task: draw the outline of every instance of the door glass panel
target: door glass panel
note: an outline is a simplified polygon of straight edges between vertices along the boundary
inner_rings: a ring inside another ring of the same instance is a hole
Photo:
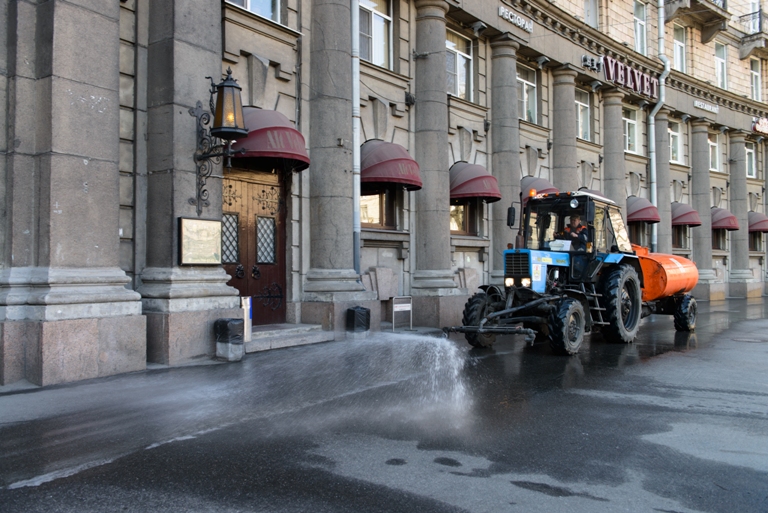
[[[238,214],[223,214],[222,219],[222,263],[239,263],[239,258],[238,222]]]
[[[269,217],[257,217],[257,263],[262,264],[272,264],[276,263],[275,239],[276,233],[275,218]]]

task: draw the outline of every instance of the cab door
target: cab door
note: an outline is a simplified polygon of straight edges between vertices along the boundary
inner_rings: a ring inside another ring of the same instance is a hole
[[[285,257],[286,237],[285,222],[286,214],[284,188],[277,173],[233,170],[225,176],[222,186],[223,212],[222,235],[222,250],[224,269],[231,277],[228,284],[238,289],[242,296],[252,296],[252,320],[254,325],[284,323],[286,311],[285,297],[286,281],[286,264]]]

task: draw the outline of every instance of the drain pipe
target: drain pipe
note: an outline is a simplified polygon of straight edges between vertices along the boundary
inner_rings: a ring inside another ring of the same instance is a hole
[[[662,61],[664,68],[662,73],[659,78],[659,99],[651,111],[648,116],[649,147],[650,169],[650,202],[654,207],[658,207],[657,192],[657,179],[655,127],[655,116],[664,105],[665,101],[665,81],[670,72],[670,63],[665,54],[665,17],[664,0],[658,0],[658,58]],[[656,252],[658,244],[658,225],[654,223],[651,228],[651,252]]]
[[[353,247],[354,270],[359,280],[360,270],[360,245],[361,233],[360,200],[361,191],[360,180],[360,67],[359,40],[360,35],[359,22],[359,0],[350,0],[351,15],[352,90],[352,118],[353,138],[352,143],[353,165]]]

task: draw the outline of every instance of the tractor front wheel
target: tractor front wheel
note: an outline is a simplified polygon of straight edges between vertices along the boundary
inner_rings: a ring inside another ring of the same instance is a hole
[[[553,310],[550,316],[549,329],[550,345],[555,352],[559,353],[572,355],[578,352],[582,344],[585,331],[585,316],[583,307],[580,301],[570,298],[565,298],[558,306],[556,310]]]
[[[491,299],[486,293],[479,292],[472,296],[465,305],[462,318],[462,324],[465,326],[479,326],[481,321],[488,315],[494,311]],[[471,333],[467,332],[465,337],[469,344],[475,347],[488,348],[492,346],[496,338],[495,334],[479,333]]]
[[[674,326],[677,331],[687,332],[694,331],[696,323],[697,313],[697,304],[695,299],[690,294],[686,294],[680,299],[676,301],[676,308],[674,314]]]

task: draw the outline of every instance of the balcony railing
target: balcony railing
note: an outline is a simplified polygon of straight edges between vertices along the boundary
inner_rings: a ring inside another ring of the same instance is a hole
[[[697,0],[701,3],[710,3],[715,5],[721,9],[726,10],[726,0]],[[665,0],[665,4],[669,4],[681,1],[679,0]]]
[[[766,12],[758,11],[739,17],[739,21],[744,28],[744,31],[749,35],[755,34],[763,32],[763,27],[766,27],[765,21],[766,19]]]

